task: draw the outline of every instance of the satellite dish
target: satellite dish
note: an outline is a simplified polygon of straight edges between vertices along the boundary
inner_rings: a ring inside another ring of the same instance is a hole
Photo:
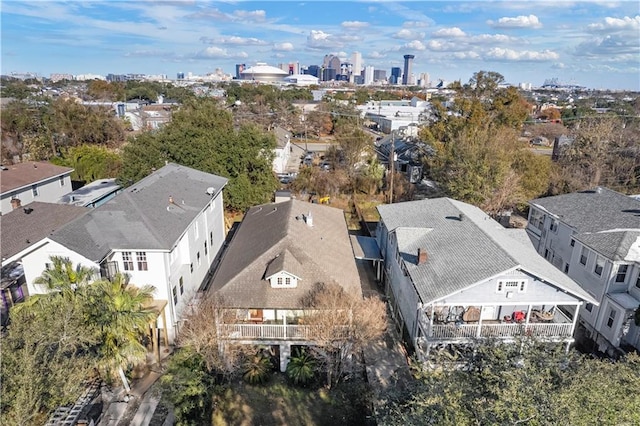
[[[215,193],[215,188],[213,187],[209,187],[206,189],[206,193],[211,196]]]

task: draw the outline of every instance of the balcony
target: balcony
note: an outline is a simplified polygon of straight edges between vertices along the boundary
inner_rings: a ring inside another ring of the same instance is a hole
[[[345,337],[348,332],[348,327],[344,326],[339,330],[323,330],[315,326],[307,325],[261,324],[238,323],[236,324],[220,324],[218,330],[220,338],[232,340],[257,340],[308,341],[318,337],[323,338],[329,336],[336,338]]]
[[[518,311],[519,315],[518,321],[506,315],[503,319],[485,319],[479,321],[479,310],[473,321],[465,321],[466,315],[450,315],[443,319],[437,315],[431,323],[428,313],[420,314],[420,324],[425,333],[424,339],[429,342],[449,342],[483,338],[512,339],[516,337],[524,336],[542,339],[562,340],[572,338],[574,330],[574,322],[557,307],[553,307],[552,313],[539,310],[531,310],[530,318],[526,318],[526,311]]]

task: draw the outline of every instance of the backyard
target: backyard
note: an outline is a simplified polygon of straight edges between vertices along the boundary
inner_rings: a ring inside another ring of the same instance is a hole
[[[340,384],[331,389],[320,386],[300,387],[290,384],[284,375],[275,373],[266,384],[258,385],[250,385],[241,381],[233,383],[222,394],[215,396],[215,407],[212,422],[213,426],[236,425],[260,425],[264,426],[287,425],[336,425],[340,424],[359,425],[375,425],[371,415],[368,386],[363,380],[355,379]]]

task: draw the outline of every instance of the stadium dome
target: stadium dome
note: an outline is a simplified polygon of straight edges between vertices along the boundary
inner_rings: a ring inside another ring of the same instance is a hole
[[[293,84],[300,86],[304,86],[317,85],[319,81],[317,77],[311,75],[303,74],[296,74],[292,75],[284,76],[284,80],[286,83]]]
[[[280,82],[284,80],[284,76],[285,77],[289,76],[287,72],[275,67],[267,65],[264,63],[259,63],[254,66],[244,70],[240,74],[241,80],[251,80],[269,82]]]

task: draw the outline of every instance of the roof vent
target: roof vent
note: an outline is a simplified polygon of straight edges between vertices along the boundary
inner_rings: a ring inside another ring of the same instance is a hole
[[[28,207],[24,207],[26,208],[23,208],[24,213],[26,214],[30,214],[33,210],[33,208]]]
[[[597,188],[596,186],[596,192],[597,194],[601,194],[602,192],[602,188],[598,186]]]
[[[209,187],[206,189],[206,193],[210,196],[213,196],[215,192],[215,188],[213,187]]]
[[[313,226],[313,220],[310,210],[308,214],[308,215],[305,216],[305,221],[308,226],[311,227]]]
[[[459,221],[463,221],[465,218],[465,217],[464,213],[459,213],[458,218]]]

